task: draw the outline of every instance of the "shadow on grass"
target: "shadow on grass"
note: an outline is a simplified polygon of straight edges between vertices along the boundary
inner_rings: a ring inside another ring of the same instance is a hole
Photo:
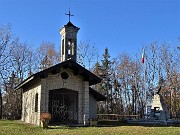
[[[151,127],[180,127],[180,124],[170,125],[165,125],[157,123],[131,123],[119,121],[98,121],[96,128],[97,127],[112,127],[127,126],[136,126]],[[58,125],[53,125],[49,126],[49,129],[70,129],[85,128],[89,127],[91,126],[87,126],[76,124],[72,124],[74,125],[70,124],[63,125],[61,124],[62,125],[58,124],[60,125],[56,124]]]
[[[104,127],[111,127],[128,126],[135,126],[152,127],[180,127],[180,124],[170,125],[165,125],[154,123],[149,124],[137,123],[131,123],[119,121],[98,121],[97,126],[95,126],[99,128]],[[86,126],[77,124],[68,124],[64,125],[60,124],[56,124],[54,125],[50,125],[48,129],[67,129],[72,130],[80,128],[90,128],[88,127],[92,128],[90,126]],[[19,120],[1,120],[0,125],[1,126],[14,126],[12,127],[20,126],[24,127],[25,125],[27,126],[38,127],[32,124],[26,123]]]
[[[180,124],[176,123],[178,124],[172,124],[174,125],[170,124],[172,125],[167,125],[155,123],[131,123],[119,121],[98,121],[98,127],[109,127],[124,126],[137,126],[152,127],[180,127]]]
[[[22,125],[23,122],[22,122],[18,120],[7,120],[2,119],[1,121],[0,119],[1,122],[0,123],[1,127],[3,125],[7,126],[7,124],[10,125],[19,126],[17,125]]]

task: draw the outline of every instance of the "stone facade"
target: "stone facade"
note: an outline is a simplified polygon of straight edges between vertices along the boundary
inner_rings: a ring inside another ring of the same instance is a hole
[[[40,113],[44,112],[48,112],[49,95],[49,91],[64,88],[78,92],[78,123],[81,124],[87,124],[89,119],[89,117],[96,117],[96,105],[97,101],[96,100],[93,96],[89,94],[89,83],[88,81],[84,81],[82,76],[80,75],[75,76],[72,71],[71,69],[63,69],[63,68],[59,70],[61,71],[61,72],[56,74],[52,75],[52,74],[47,76],[46,78],[41,78],[41,81],[37,84],[30,88],[26,89],[23,90],[23,102],[22,107],[23,105],[22,116],[22,120],[28,123],[37,124],[35,125],[40,125]],[[38,109],[36,113],[35,111],[35,98],[36,92],[39,96],[38,97]],[[68,73],[69,77],[68,79],[62,79],[60,75],[61,73],[62,72],[64,72]],[[90,111],[92,113],[89,113],[89,109]]]
[[[35,85],[35,86],[28,89],[24,89],[23,92],[24,90],[22,97],[22,121],[26,121],[25,122],[34,124],[39,125],[40,121],[40,111],[41,95],[40,97],[41,93],[41,84],[39,84]],[[35,96],[37,92],[38,96],[38,108],[36,113],[35,111]]]
[[[89,112],[89,117],[90,119],[98,117],[97,116],[97,101],[94,96],[90,93],[89,96],[89,110],[90,114]]]

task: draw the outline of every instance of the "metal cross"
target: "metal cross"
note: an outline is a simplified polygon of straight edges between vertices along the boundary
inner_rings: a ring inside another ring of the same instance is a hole
[[[70,11],[70,9],[68,14],[66,13],[64,14],[69,16],[69,23],[70,21],[70,16],[75,16],[71,14]]]

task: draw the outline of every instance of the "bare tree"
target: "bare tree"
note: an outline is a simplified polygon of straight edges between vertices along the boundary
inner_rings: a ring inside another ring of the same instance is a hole
[[[43,42],[37,50],[37,52],[36,50],[38,60],[36,61],[40,64],[39,65],[40,70],[43,70],[52,66],[60,62],[60,57],[59,53],[55,50],[55,44],[50,42]]]
[[[6,25],[1,25],[0,23],[0,85],[1,83],[0,92],[0,120],[2,117],[2,88],[3,90],[2,86],[4,82],[4,80],[7,76],[4,75],[4,72],[6,72],[6,68],[5,68],[8,62],[8,57],[9,57],[11,50],[10,52],[9,48],[13,42],[11,30],[11,26],[10,25],[4,26]]]
[[[140,75],[140,66],[138,66],[139,63],[134,60],[127,54],[122,54],[118,57],[117,58],[117,72],[116,79],[117,79],[120,85],[119,90],[120,90],[119,92],[121,96],[119,97],[123,98],[121,100],[121,104],[122,104],[124,109],[124,113],[127,114],[131,115],[132,114],[136,114],[136,106],[140,106],[139,107],[142,105],[136,105],[138,104],[138,93],[140,97],[141,95],[140,96],[142,88],[140,88],[141,84]],[[139,99],[143,99],[141,97]],[[144,103],[141,101],[140,101],[140,102]]]
[[[150,96],[149,97],[151,100],[152,95],[156,92],[158,87],[161,86],[162,86],[162,88],[161,93],[165,100],[169,110],[171,116],[175,116],[179,113],[178,112],[177,106],[179,106],[179,102],[176,98],[180,96],[179,89],[179,85],[178,81],[180,77],[179,75],[180,69],[179,71],[180,67],[179,62],[180,64],[179,58],[180,58],[178,53],[177,50],[176,52],[177,48],[173,49],[170,44],[168,44],[165,42],[161,44],[156,43],[158,42],[154,42],[147,46],[146,49],[147,71],[147,78],[148,92]]]
[[[85,42],[80,42],[80,44],[78,46],[78,60],[77,60],[79,64],[80,64],[85,67],[89,67],[87,68],[91,69],[92,64],[95,63],[96,60],[95,60],[98,53],[96,48],[94,47],[96,46],[92,46],[90,45],[90,41],[85,41],[87,42],[83,41]]]
[[[32,52],[27,43],[22,43],[18,40],[20,39],[16,39],[10,47],[11,52],[8,59],[8,63],[4,68],[6,67],[6,72],[7,70],[9,74],[8,74],[4,72],[3,75],[3,76],[7,75],[7,78],[4,77],[4,81],[3,85],[5,90],[5,93],[3,97],[4,104],[3,105],[3,116],[9,119],[19,119],[21,115],[21,111],[22,95],[21,90],[15,90],[14,88],[17,84],[22,82],[25,78],[27,78],[31,69],[29,69],[29,67],[33,67],[33,61],[35,61],[36,60],[32,60]]]
[[[32,59],[32,52],[28,44],[26,43],[22,43],[18,41],[20,40],[17,40],[15,44],[12,46],[11,59],[10,58],[11,63],[12,71],[14,71],[16,76],[19,78],[19,83],[23,81],[23,80],[25,80],[23,79],[28,77],[29,71],[30,73],[32,69],[30,68],[29,70],[29,67],[33,67],[33,63],[31,62],[36,61]]]
[[[21,91],[14,90],[14,86],[21,82],[27,77],[29,72],[31,71],[30,66],[31,68],[33,67],[33,63],[32,54],[33,54],[32,50],[27,46],[30,46],[26,43],[21,43],[18,38],[14,35],[13,35],[11,30],[11,26],[3,26],[3,24],[0,28],[0,78],[1,83],[0,100],[0,116],[9,114],[12,116],[18,117],[19,118],[21,114]],[[2,102],[4,103],[2,106]],[[2,108],[3,106],[3,110],[2,112]],[[3,91],[3,96],[2,94]]]

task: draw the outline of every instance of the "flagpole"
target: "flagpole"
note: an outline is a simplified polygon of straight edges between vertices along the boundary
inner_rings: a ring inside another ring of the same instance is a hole
[[[146,61],[145,57],[146,59],[145,54],[145,50],[143,48],[144,54],[144,87],[145,101],[145,119],[147,119],[147,99],[146,86]]]
[[[145,119],[147,119],[147,99],[146,86],[146,65],[145,52],[144,48],[143,47],[142,61],[142,62],[144,65],[144,94],[145,108],[144,112],[145,116]]]

